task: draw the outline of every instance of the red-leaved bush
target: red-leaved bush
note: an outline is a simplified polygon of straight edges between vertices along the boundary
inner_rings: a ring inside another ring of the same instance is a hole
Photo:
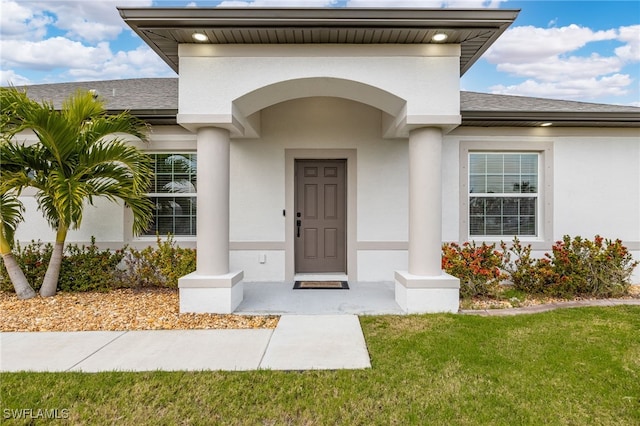
[[[494,295],[500,283],[506,276],[501,270],[503,254],[495,249],[495,244],[488,245],[484,243],[478,247],[474,242],[465,242],[464,244],[450,243],[443,245],[442,268],[448,273],[460,279],[460,296],[465,298],[469,297]]]

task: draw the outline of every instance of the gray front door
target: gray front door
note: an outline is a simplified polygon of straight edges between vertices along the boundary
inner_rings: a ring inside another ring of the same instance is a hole
[[[346,272],[346,160],[297,160],[295,164],[296,198],[295,202],[296,208],[294,221],[295,231],[295,256],[296,272],[300,273],[333,272]]]

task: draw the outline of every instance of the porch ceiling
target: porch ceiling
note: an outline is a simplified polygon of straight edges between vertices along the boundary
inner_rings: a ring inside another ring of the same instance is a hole
[[[206,33],[211,44],[307,44],[311,43],[352,44],[431,44],[433,34],[444,33],[448,35],[447,43],[461,45],[460,73],[464,74],[508,27],[517,17],[519,10],[493,9],[393,9],[327,8],[236,8],[119,8],[120,14],[127,24],[175,71],[179,72],[178,45],[182,43],[194,43],[192,36],[194,31]]]

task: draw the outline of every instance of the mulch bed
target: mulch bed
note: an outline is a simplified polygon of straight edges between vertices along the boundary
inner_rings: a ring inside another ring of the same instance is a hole
[[[182,329],[238,329],[275,328],[278,322],[279,316],[257,316],[179,313],[179,304],[178,291],[174,289],[160,289],[154,288],[138,290],[125,289],[112,291],[107,293],[58,293],[55,297],[43,298],[39,296],[28,300],[18,300],[13,292],[0,292],[0,331],[6,332],[29,331],[100,331]],[[505,301],[479,299],[468,302],[462,309],[499,309],[562,302],[566,299],[529,299],[516,303]],[[624,298],[640,298],[640,286],[632,286],[630,294]]]
[[[597,300],[597,298],[582,297],[571,299],[567,299],[548,297],[533,297],[529,296],[524,300],[496,300],[484,298],[476,298],[466,301],[461,301],[461,308],[467,310],[507,309],[551,304],[556,304],[566,302],[589,300]],[[616,299],[640,299],[640,285],[632,285],[627,296],[616,297]]]
[[[6,332],[27,331],[98,331],[184,329],[237,329],[276,328],[278,316],[253,316],[179,313],[178,291],[174,289],[148,289],[138,290],[124,289],[103,293],[58,293],[55,297],[43,298],[39,296],[26,300],[18,300],[14,293],[0,292],[0,331]]]

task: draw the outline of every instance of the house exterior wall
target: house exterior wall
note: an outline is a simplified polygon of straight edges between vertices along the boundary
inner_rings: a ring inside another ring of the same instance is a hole
[[[466,214],[459,200],[467,194],[461,191],[462,186],[460,169],[462,146],[470,146],[479,151],[497,149],[507,151],[531,150],[540,151],[549,146],[549,152],[543,155],[544,167],[550,168],[545,175],[550,181],[542,193],[546,206],[540,211],[545,215],[542,232],[535,238],[520,238],[531,245],[535,255],[540,256],[550,251],[554,242],[567,235],[592,239],[596,235],[611,239],[621,239],[637,260],[640,260],[640,146],[635,129],[575,128],[465,128],[457,128],[445,138],[443,157],[445,168],[443,179],[443,240],[448,241],[463,241],[467,239],[460,225],[461,218]],[[632,281],[640,285],[640,268],[636,268]]]
[[[393,277],[393,270],[388,260],[382,269],[385,273],[372,273],[372,262],[380,262],[370,254],[398,242],[403,242],[402,249],[406,252],[407,228],[407,141],[403,139],[383,139],[381,135],[381,112],[366,105],[342,99],[321,97],[300,99],[281,103],[262,110],[262,137],[258,139],[238,139],[232,142],[231,159],[231,240],[236,246],[248,248],[234,251],[231,257],[232,268],[244,270],[245,281],[265,281],[264,273],[278,281],[285,280],[285,264],[280,260],[284,257],[286,220],[282,213],[285,208],[285,150],[318,150],[335,151],[356,150],[357,161],[355,197],[356,212],[357,275],[359,280],[390,281]],[[402,253],[397,266],[406,268],[406,253]],[[269,253],[260,247],[282,247]],[[266,254],[266,262],[260,263],[262,254]]]
[[[231,193],[230,260],[232,268],[245,270],[245,281],[281,281],[285,279],[285,218],[281,212],[285,207],[285,150],[319,149],[355,150],[357,159],[356,218],[356,260],[357,276],[359,281],[392,281],[394,270],[406,269],[407,261],[408,139],[384,139],[381,134],[383,112],[367,105],[343,99],[315,97],[284,102],[265,109],[261,112],[262,134],[261,139],[233,139],[231,146]],[[597,234],[613,239],[620,238],[640,261],[640,148],[635,129],[565,129],[552,128],[459,128],[445,136],[443,146],[443,241],[461,241],[465,239],[459,222],[465,214],[461,207],[461,147],[470,146],[477,150],[492,149],[497,145],[515,151],[551,146],[550,157],[544,161],[551,169],[553,188],[546,202],[551,204],[550,227],[547,237],[522,239],[532,244],[536,255],[540,256],[565,234],[590,238]],[[87,208],[81,230],[69,233],[68,242],[87,243],[93,235],[101,246],[119,248],[124,243],[138,247],[155,244],[155,238],[131,237],[129,213],[120,205],[99,200],[94,207]],[[196,147],[195,135],[179,126],[155,126],[152,131],[149,145],[140,145],[152,152],[194,152]],[[54,241],[54,235],[38,211],[32,193],[25,192],[22,198],[27,208],[26,221],[18,227],[17,239],[23,243],[33,240]],[[180,245],[195,247],[195,238],[178,237]],[[640,268],[636,268],[633,282],[640,283]]]
[[[389,115],[388,127],[402,127],[414,125],[437,124],[456,125],[459,121],[459,65],[460,47],[455,45],[208,45],[187,44],[179,46],[180,67],[178,123],[193,127],[211,125],[225,126],[232,131],[232,136],[255,137],[260,131],[260,125],[254,114],[271,105],[300,97],[335,96],[353,100],[374,106]],[[398,78],[398,70],[402,70],[403,78]]]

